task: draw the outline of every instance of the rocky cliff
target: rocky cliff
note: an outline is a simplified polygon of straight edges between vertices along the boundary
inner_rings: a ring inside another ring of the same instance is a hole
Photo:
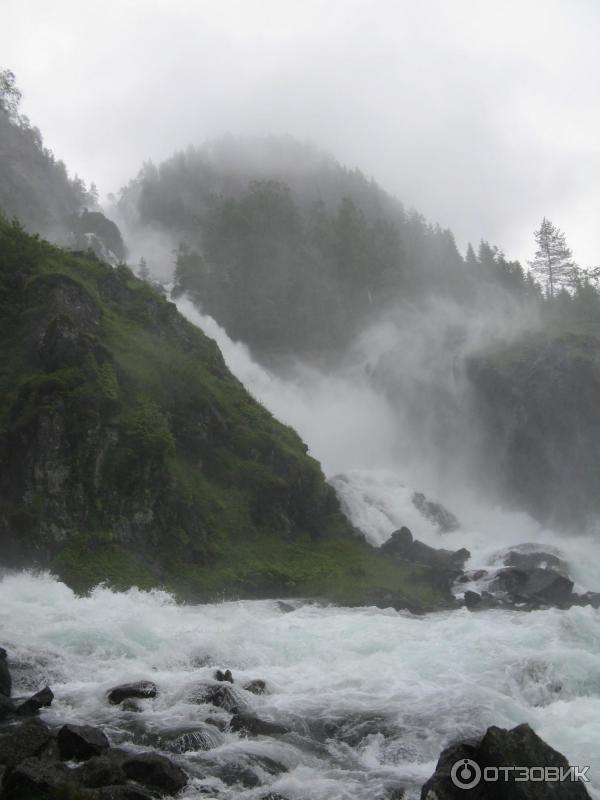
[[[488,463],[495,462],[499,467],[499,480],[506,494],[519,506],[526,509],[542,522],[575,528],[588,526],[600,511],[600,338],[573,334],[554,337],[541,334],[472,359],[469,365],[469,376],[474,387],[477,410],[483,425]]]

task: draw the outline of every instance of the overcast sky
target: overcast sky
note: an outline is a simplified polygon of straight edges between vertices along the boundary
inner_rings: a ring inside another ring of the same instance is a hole
[[[431,220],[454,230],[460,249],[482,237],[501,246],[510,257],[530,258],[533,230],[545,214],[564,230],[580,264],[600,264],[600,3],[595,0],[388,0],[100,0],[0,0],[0,67],[11,67],[23,92],[22,109],[41,130],[48,146],[87,182],[95,180],[102,194],[113,192],[136,173],[144,159],[161,160],[179,148],[225,132],[248,134],[289,133],[323,146],[347,166],[356,166]]]

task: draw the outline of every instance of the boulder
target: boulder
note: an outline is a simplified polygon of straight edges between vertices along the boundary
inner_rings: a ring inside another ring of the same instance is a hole
[[[60,758],[64,760],[76,760],[83,761],[101,754],[111,746],[104,732],[98,728],[87,725],[65,725],[58,731],[57,740]]]
[[[31,757],[25,759],[7,774],[2,785],[2,800],[56,800],[60,797],[68,798],[78,796],[70,793],[75,787],[72,783],[71,770],[65,765],[59,762],[46,761]]]
[[[266,693],[266,684],[264,680],[258,679],[249,682],[243,686],[245,690],[252,693],[256,695],[261,695]]]
[[[92,791],[94,800],[155,800],[156,794],[150,791],[141,785],[135,782],[128,782],[121,785],[102,787]]]
[[[132,698],[143,699],[154,698],[157,694],[157,687],[153,682],[144,680],[132,683],[123,684],[113,688],[107,692],[107,696],[110,702],[114,704],[119,704],[124,700]]]
[[[48,727],[38,719],[9,726],[0,736],[0,763],[10,768],[27,758],[39,755],[51,743],[51,736]]]
[[[581,595],[573,593],[572,598],[572,605],[581,606],[589,605],[596,609],[600,608],[600,593],[589,591]]]
[[[406,526],[392,533],[390,538],[380,548],[381,552],[395,559],[453,572],[460,572],[470,556],[469,551],[464,548],[454,551],[439,548],[434,548],[418,540],[414,540],[411,532]]]
[[[14,702],[8,697],[0,693],[0,721],[7,719],[15,713],[16,706]]]
[[[7,662],[7,654],[5,649],[0,647],[0,695],[7,697],[11,696],[12,681]]]
[[[412,502],[416,509],[427,519],[436,525],[441,533],[454,532],[460,528],[460,524],[456,516],[439,503],[427,499],[423,493],[415,492],[412,497]]]
[[[226,683],[222,683],[217,685],[205,684],[201,684],[194,689],[190,698],[193,702],[200,703],[209,703],[228,712],[233,712],[240,707],[245,705],[239,693],[234,690]]]
[[[510,567],[499,571],[490,585],[490,592],[500,592],[508,596],[511,601],[517,603],[529,603],[535,605],[569,606],[572,598],[573,582],[559,573],[553,570],[535,567],[530,569],[519,569]]]
[[[167,758],[159,754],[153,753],[143,753],[131,757],[123,763],[123,769],[127,777],[147,787],[169,794],[175,794],[185,787],[187,783],[187,778],[184,771]]]
[[[43,707],[49,707],[54,699],[54,695],[52,691],[49,687],[45,687],[45,688],[34,694],[27,700],[19,705],[17,705],[15,713],[20,716],[27,716],[35,714]]]
[[[106,751],[101,755],[92,757],[76,770],[75,774],[77,779],[83,786],[91,788],[120,785],[126,782],[127,777],[124,771],[123,766],[126,760],[131,757],[131,753],[117,748],[113,748]]]
[[[506,781],[501,771],[499,781],[489,782],[481,778],[470,788],[456,786],[452,778],[453,770],[456,776],[466,782],[473,780],[487,768],[518,767],[548,767],[568,769],[569,765],[565,757],[547,744],[525,723],[509,730],[491,726],[481,740],[458,743],[450,746],[442,752],[433,776],[422,787],[421,800],[463,800],[467,798],[474,800],[546,800],[549,796],[556,800],[590,800],[584,782],[570,780],[546,782],[541,780],[515,780],[515,775],[508,772]],[[474,766],[465,763],[457,769],[456,765],[462,761],[474,762]]]
[[[217,669],[214,674],[215,680],[222,682],[228,682],[232,684],[234,683],[234,681],[231,670],[228,669],[224,671]]]
[[[231,730],[248,735],[258,735],[273,736],[285,734],[289,731],[283,726],[260,718],[253,714],[248,712],[238,712],[232,717],[230,725]]]
[[[466,607],[470,609],[477,608],[481,607],[482,601],[482,595],[476,592],[468,590],[464,594],[464,602]]]
[[[204,725],[199,723],[193,728],[181,729],[177,729],[162,733],[159,738],[160,748],[174,753],[178,753],[201,751],[207,751],[218,746],[223,742],[224,738],[219,730],[213,725]]]
[[[456,580],[460,583],[465,583],[478,581],[484,578],[488,575],[488,571],[484,569],[478,569],[480,570],[467,571]]]
[[[565,561],[554,554],[542,551],[525,551],[513,549],[505,554],[503,561],[505,566],[514,567],[519,569],[528,570],[536,568],[553,571],[567,578],[569,577],[568,566]]]

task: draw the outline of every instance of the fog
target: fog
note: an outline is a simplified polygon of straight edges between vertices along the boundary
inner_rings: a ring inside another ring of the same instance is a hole
[[[597,39],[600,9],[592,0],[577,2],[491,2],[426,0],[422,2],[317,2],[149,0],[107,0],[100,5],[61,0],[50,5],[40,0],[2,0],[0,39],[3,66],[12,68],[24,93],[22,109],[42,130],[47,144],[88,182],[96,181],[102,195],[115,192],[136,173],[144,159],[162,160],[177,149],[229,131],[237,135],[286,133],[318,143],[350,167],[357,166],[404,202],[455,232],[460,249],[482,237],[500,245],[511,256],[525,261],[532,254],[532,232],[544,214],[563,227],[580,263],[597,264],[600,234],[595,223],[600,172],[597,144],[600,128]]]

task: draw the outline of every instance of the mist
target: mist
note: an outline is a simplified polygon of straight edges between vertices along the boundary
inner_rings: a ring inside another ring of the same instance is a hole
[[[48,145],[88,182],[95,180],[103,196],[117,192],[148,158],[159,162],[176,150],[230,132],[236,135],[288,134],[317,143],[351,168],[357,167],[431,220],[454,230],[461,250],[482,238],[498,243],[512,256],[524,261],[532,255],[532,232],[544,214],[557,221],[567,233],[581,264],[597,264],[600,239],[594,222],[600,167],[596,145],[600,128],[597,39],[600,10],[591,0],[575,4],[557,0],[545,4],[542,16],[537,1],[478,3],[468,0],[452,4],[432,0],[422,3],[364,2],[199,2],[107,2],[96,8],[62,0],[50,6],[40,0],[4,0],[0,36],[3,59],[16,73],[24,94],[23,110],[44,132]]]

